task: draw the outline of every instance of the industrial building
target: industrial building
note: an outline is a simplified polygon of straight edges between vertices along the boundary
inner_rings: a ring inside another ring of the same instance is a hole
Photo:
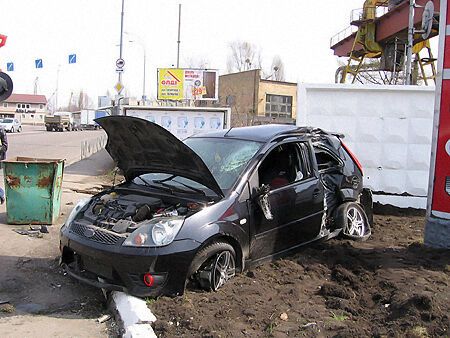
[[[297,116],[297,84],[289,82],[277,81],[262,78],[260,69],[255,69],[247,71],[219,76],[219,102],[220,106],[229,106],[231,109],[231,123],[233,127],[270,123],[277,123],[294,124]]]

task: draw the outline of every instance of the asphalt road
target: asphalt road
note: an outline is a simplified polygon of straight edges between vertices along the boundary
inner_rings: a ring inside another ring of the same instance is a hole
[[[18,156],[21,157],[46,158],[51,159],[66,159],[66,166],[78,161],[81,159],[81,145],[83,141],[93,141],[105,135],[104,130],[93,131],[51,132],[47,132],[43,126],[30,126],[24,125],[22,133],[7,133],[9,146],[7,154],[7,160]]]

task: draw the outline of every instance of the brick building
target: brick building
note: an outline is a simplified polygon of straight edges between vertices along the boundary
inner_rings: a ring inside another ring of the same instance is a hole
[[[274,123],[281,123],[294,124],[296,119],[297,107],[297,84],[294,83],[262,79],[260,69],[241,72],[223,75],[219,77],[219,106],[230,106],[232,110],[232,118],[231,125],[237,127],[257,124]]]

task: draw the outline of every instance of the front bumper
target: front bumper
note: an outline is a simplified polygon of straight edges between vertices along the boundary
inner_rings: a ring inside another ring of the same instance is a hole
[[[60,242],[61,258],[61,264],[70,276],[84,283],[97,287],[125,292],[140,297],[156,297],[162,295],[174,296],[183,294],[187,275],[192,261],[201,243],[191,240],[185,240],[175,241],[168,246],[157,248],[146,248],[124,247],[121,242],[110,244],[98,243],[82,236],[72,231],[65,225],[61,230]],[[144,281],[144,273],[150,273],[153,278],[153,285],[147,286]]]

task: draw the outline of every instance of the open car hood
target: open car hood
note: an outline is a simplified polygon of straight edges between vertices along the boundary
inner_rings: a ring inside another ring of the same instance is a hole
[[[165,173],[184,177],[195,181],[207,187],[220,196],[224,195],[217,182],[201,158],[191,149],[163,127],[143,119],[125,116],[107,116],[95,120],[106,132],[108,136],[106,149],[119,168],[123,170],[126,179],[131,180],[142,174],[151,173]]]

